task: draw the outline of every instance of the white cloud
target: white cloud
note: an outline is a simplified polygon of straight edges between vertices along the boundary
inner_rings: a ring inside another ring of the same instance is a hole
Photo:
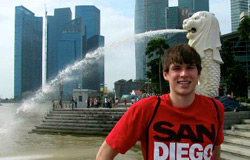
[[[101,22],[102,33],[105,37],[105,44],[106,48],[105,59],[105,82],[110,90],[114,88],[114,82],[120,79],[135,79],[135,63],[134,58],[135,60],[134,49],[134,40],[129,40],[122,42],[121,41],[125,39],[134,35],[134,22],[133,18],[128,18],[123,16],[121,11],[110,8],[104,8],[100,7],[102,15]],[[110,48],[109,47],[112,43],[116,44],[114,47]]]
[[[210,12],[214,13],[218,20],[220,25],[220,29],[222,34],[230,33],[231,31],[231,10],[230,1],[228,0],[212,0],[214,1],[210,1]]]

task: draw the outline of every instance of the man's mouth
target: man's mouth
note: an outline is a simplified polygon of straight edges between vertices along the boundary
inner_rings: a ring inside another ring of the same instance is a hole
[[[177,81],[177,84],[184,85],[188,85],[192,82],[190,81]]]

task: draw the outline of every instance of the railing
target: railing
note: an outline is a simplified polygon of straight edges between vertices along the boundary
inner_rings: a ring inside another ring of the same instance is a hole
[[[75,103],[71,103],[70,101],[62,101],[62,104],[59,103],[59,101],[54,101],[52,105],[53,105],[52,108],[53,110],[64,109],[69,109],[73,110],[75,107]]]

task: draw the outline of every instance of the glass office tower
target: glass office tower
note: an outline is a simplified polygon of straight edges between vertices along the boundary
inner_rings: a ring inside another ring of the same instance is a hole
[[[90,52],[95,50],[100,47],[104,47],[104,36],[100,36],[100,10],[94,6],[90,5],[81,5],[75,7],[75,18],[82,17],[84,22],[86,26],[86,49],[84,52],[84,57],[87,52]],[[85,71],[83,71],[83,83],[82,88],[87,89],[100,90],[100,84],[104,84],[104,68],[105,70],[104,63],[104,55],[92,62],[92,63],[85,67]]]
[[[176,5],[175,7],[168,7],[166,10],[166,21],[167,21],[166,25],[168,29],[173,29],[180,28],[179,23],[179,9]]]
[[[248,15],[250,15],[250,0],[248,0]]]
[[[64,28],[64,25],[68,23],[72,20],[72,14],[70,8],[60,8],[54,10],[54,16],[47,16],[47,72],[46,74],[47,82],[52,79],[57,75],[59,70],[58,69],[58,44],[62,36],[62,32]]]
[[[90,89],[99,91],[102,86],[104,83],[104,72],[105,68],[104,61],[104,56],[103,54],[98,57],[94,57],[97,58],[97,59],[90,63],[85,68],[83,72],[83,86],[81,86],[85,89]],[[94,51],[96,49],[100,47],[104,47],[104,36],[96,35],[88,39],[88,52]]]
[[[186,7],[191,9],[193,11],[191,12],[205,11],[209,11],[209,0],[178,0],[178,4],[179,8],[184,8]]]
[[[75,9],[75,18],[82,17],[86,26],[86,31],[87,35],[86,39],[87,39],[95,35],[100,35],[100,10],[94,6],[90,5],[91,6],[85,5],[83,6],[76,6]]]
[[[16,6],[15,9],[15,39],[14,62],[14,98],[19,99],[25,98],[32,95],[32,93],[38,89],[42,86],[42,29],[43,21],[42,17],[35,17],[33,13],[24,7],[22,6]]]
[[[85,26],[81,17],[78,18],[73,20],[65,25],[63,30],[61,38],[58,43],[58,69],[59,71],[65,69],[68,65],[72,64],[77,61],[79,61],[83,59],[83,43],[85,40]],[[83,71],[80,67],[79,70],[74,71],[67,77],[62,77],[63,89],[64,97],[72,97],[73,89],[77,89],[79,85],[82,85],[82,73]]]
[[[232,32],[237,31],[240,21],[240,16],[241,12],[246,11],[248,11],[248,1],[246,0],[231,0],[231,22]]]
[[[135,34],[143,33],[148,31],[165,29],[166,27],[166,15],[165,10],[166,12],[166,7],[168,7],[168,0],[136,0],[135,7]],[[147,60],[145,54],[145,50],[148,40],[149,39],[144,38],[144,39],[136,41],[135,44],[135,52],[136,72],[136,79],[146,79],[146,68],[147,70],[146,63]]]

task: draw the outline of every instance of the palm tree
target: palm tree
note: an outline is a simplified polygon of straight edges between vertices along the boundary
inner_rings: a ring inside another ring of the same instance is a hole
[[[159,82],[160,94],[162,94],[162,87],[161,78],[162,74],[161,69],[162,71],[161,62],[161,58],[163,55],[165,50],[169,48],[169,45],[167,43],[166,39],[165,39],[161,37],[153,39],[148,42],[145,54],[146,54],[146,55],[149,59],[153,57],[154,56],[158,56],[159,62],[158,61],[159,65]]]

